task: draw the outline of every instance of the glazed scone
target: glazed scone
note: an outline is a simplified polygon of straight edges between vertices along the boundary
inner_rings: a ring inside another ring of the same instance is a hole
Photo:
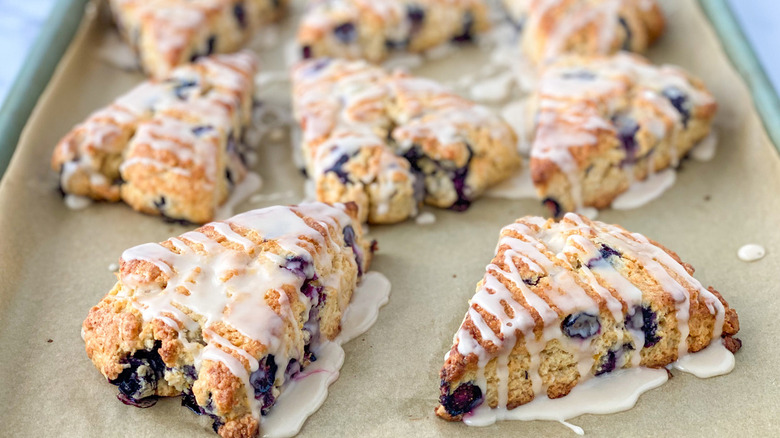
[[[563,211],[574,211],[581,207],[605,208],[634,181],[646,179],[649,174],[671,166],[676,166],[695,144],[709,134],[712,120],[717,110],[715,99],[702,82],[680,68],[668,65],[657,67],[638,55],[623,52],[608,57],[564,57],[543,69],[536,92],[537,118],[530,163],[532,178],[538,194],[557,216]]]
[[[354,59],[366,59],[372,62],[381,62],[393,51],[400,50],[420,52],[451,41],[456,42],[470,41],[476,34],[489,28],[488,8],[486,0],[313,0],[310,4],[302,19],[298,34],[298,42],[303,58],[332,57]]]
[[[252,34],[260,28],[282,17],[289,0],[109,0],[111,10],[120,33],[137,54],[141,66],[146,73],[155,78],[161,79],[167,77],[176,66],[192,62],[198,57],[221,53],[228,53],[238,51]]]
[[[222,222],[214,222],[165,242],[140,245],[122,253],[117,285],[88,314],[82,329],[88,356],[109,382],[119,387],[118,398],[127,404],[150,407],[158,397],[183,395],[182,404],[214,419],[214,429],[223,437],[258,437],[262,419],[275,402],[286,383],[317,358],[310,353],[322,342],[333,339],[340,333],[342,316],[363,273],[368,269],[372,255],[371,245],[364,237],[355,205],[311,203],[288,207],[277,206],[244,213]]]
[[[592,377],[629,367],[661,368],[689,353],[700,351],[711,343],[720,342],[734,353],[742,343],[733,337],[739,330],[738,315],[714,288],[705,289],[692,275],[694,269],[665,247],[637,233],[631,233],[618,226],[601,223],[570,212],[560,222],[536,217],[525,217],[502,229],[495,256],[478,285],[464,320],[455,336],[441,373],[440,404],[435,411],[441,418],[458,421],[486,403],[491,408],[513,409],[545,394],[551,399],[566,396],[574,387]]]
[[[516,146],[516,134],[502,119],[488,110],[456,95],[436,82],[397,72],[392,74],[366,62],[322,58],[301,62],[293,71],[294,115],[302,130],[302,152],[308,176],[314,181],[318,200],[330,202],[354,201],[360,206],[361,218],[373,223],[394,223],[415,215],[420,201],[438,207],[464,210],[488,187],[508,177],[521,163]]]
[[[77,126],[58,143],[52,156],[52,168],[60,173],[60,186],[63,193],[89,197],[96,200],[114,202],[122,200],[137,210],[151,214],[159,214],[169,219],[203,223],[212,219],[217,207],[224,202],[232,186],[243,180],[246,174],[240,141],[250,121],[257,62],[254,56],[246,51],[234,54],[201,58],[196,63],[179,67],[164,81],[146,81],[107,107],[94,113],[84,122]]]
[[[642,53],[663,33],[665,25],[663,12],[655,0],[502,0],[513,21],[522,28],[521,44],[524,52],[532,62],[539,64],[547,62],[562,54],[595,55],[607,55],[622,50]]]

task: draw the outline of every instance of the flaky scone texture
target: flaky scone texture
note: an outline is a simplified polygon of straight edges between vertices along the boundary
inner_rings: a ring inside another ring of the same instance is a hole
[[[354,201],[360,206],[361,218],[373,223],[398,222],[415,215],[420,201],[437,207],[464,210],[487,188],[508,177],[521,164],[515,132],[499,117],[486,108],[458,96],[436,82],[399,72],[391,73],[363,61],[350,61],[323,58],[302,62],[293,70],[294,114],[302,130],[301,150],[308,175],[315,183],[317,199],[328,202]]]
[[[657,0],[502,0],[512,20],[522,29],[521,42],[524,54],[535,64],[545,64],[564,54],[593,55],[608,55],[621,50],[642,53],[663,34],[665,26],[665,18]]]
[[[157,397],[182,395],[182,405],[214,419],[214,428],[222,437],[255,437],[259,433],[262,416],[272,408],[284,385],[315,359],[312,353],[321,342],[334,339],[341,330],[341,319],[359,279],[371,264],[372,248],[363,235],[355,205],[311,203],[287,207],[278,206],[247,212],[222,222],[214,222],[161,243],[151,243],[131,248],[122,254],[117,284],[87,315],[82,330],[88,356],[108,381],[120,387],[118,398],[128,404],[145,407],[153,404]]]
[[[639,234],[568,212],[559,222],[538,217],[524,217],[502,229],[495,257],[486,269],[441,371],[441,397],[436,412],[442,418],[457,421],[481,406],[511,409],[529,402],[541,394],[553,399],[566,396],[576,385],[592,377],[629,367],[663,367],[690,353],[699,351],[714,342],[721,342],[734,353],[742,343],[733,337],[740,330],[737,314],[715,289],[703,287],[692,275],[694,270],[669,249]]]
[[[530,163],[532,178],[538,194],[556,215],[583,207],[606,208],[635,181],[642,180],[656,172],[669,167],[676,167],[693,146],[709,134],[717,106],[714,97],[701,81],[678,67],[667,65],[657,67],[638,55],[623,52],[617,55],[588,57],[572,56],[562,58],[542,70],[535,97],[537,116]]]
[[[159,79],[165,78],[178,66],[192,62],[200,57],[220,53],[231,53],[239,50],[257,29],[283,17],[289,0],[110,0],[109,5],[120,33],[137,54],[141,68],[150,76]]]
[[[257,71],[256,57],[247,51],[234,54],[201,58],[194,64],[179,67],[165,80],[144,82],[106,107],[95,112],[70,132],[56,145],[51,162],[52,168],[60,174],[60,188],[63,194],[88,197],[100,201],[116,202],[121,200],[140,212],[159,215],[171,220],[205,223],[212,219],[218,206],[224,202],[233,187],[244,179],[247,171],[244,163],[242,137],[250,121],[253,102],[254,76]]]
[[[450,42],[457,43],[471,41],[479,33],[488,29],[490,25],[488,2],[484,0],[315,0],[310,3],[302,19],[297,38],[302,58],[331,57],[353,59],[365,59],[371,62],[380,62],[394,51],[420,52]]]

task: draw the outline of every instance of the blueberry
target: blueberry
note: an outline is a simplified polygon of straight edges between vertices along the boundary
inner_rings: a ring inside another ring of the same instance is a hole
[[[632,310],[631,314],[626,317],[626,323],[629,328],[643,331],[645,336],[644,347],[651,347],[657,343],[661,339],[657,334],[657,315],[649,306],[635,306]]]
[[[235,184],[232,173],[230,169],[226,168],[225,171],[225,176],[230,186],[234,186]]]
[[[161,212],[163,211],[166,205],[166,197],[162,196],[157,200],[153,201],[154,206]]]
[[[467,11],[464,15],[462,21],[462,28],[460,34],[459,34],[452,38],[452,42],[467,42],[472,41],[473,37],[472,33],[475,20],[473,13],[471,11]]]
[[[250,375],[250,383],[255,390],[255,398],[262,402],[261,414],[266,415],[267,411],[275,402],[275,398],[272,391],[276,377],[276,373],[278,368],[275,362],[275,357],[272,355],[267,355],[259,364],[259,368]]]
[[[426,14],[424,9],[418,4],[408,4],[406,10],[406,14],[407,18],[412,25],[412,33],[419,29],[425,19]]]
[[[350,157],[346,154],[344,154],[329,168],[325,170],[325,173],[331,172],[337,175],[342,184],[347,184],[349,180],[348,175],[343,169],[344,164],[348,162]]]
[[[466,183],[466,179],[468,175],[468,166],[464,166],[455,171],[452,177],[453,184],[457,195],[457,199],[453,205],[449,208],[455,211],[465,211],[470,207],[471,201],[465,193],[467,187]]]
[[[336,27],[333,32],[336,37],[341,43],[346,44],[352,43],[357,37],[357,31],[355,26],[352,22],[347,22]]]
[[[313,264],[308,260],[300,256],[289,256],[286,260],[285,264],[283,268],[302,278],[307,279],[311,279],[315,276]]]
[[[599,252],[602,258],[604,259],[608,259],[611,257],[621,257],[622,253],[607,245],[603,244],[599,244],[600,248],[599,247]]]
[[[632,32],[627,22],[623,17],[619,17],[619,22],[620,26],[624,29],[625,34],[625,38],[622,45],[621,50],[630,51],[631,49]]]
[[[352,248],[354,254],[358,269],[358,276],[362,276],[362,254],[358,246],[357,246],[355,233],[353,228],[351,225],[347,225],[343,230],[344,238],[345,242],[345,246]]]
[[[555,199],[550,197],[546,197],[542,202],[544,206],[546,206],[552,213],[553,217],[557,218],[562,215],[562,210],[560,205]]]
[[[600,323],[597,316],[582,312],[583,313],[572,314],[568,315],[562,322],[561,327],[565,334],[571,338],[575,338],[586,339],[600,333]]]
[[[219,428],[224,424],[222,420],[218,418],[217,418],[212,425],[212,427],[215,433],[219,433]]]
[[[192,128],[192,133],[197,136],[199,136],[206,132],[213,130],[213,127],[209,125],[200,125],[202,126],[197,126]]]
[[[153,405],[157,399],[143,400],[150,397],[154,397],[158,380],[162,378],[166,368],[158,351],[161,345],[160,341],[156,341],[152,350],[139,350],[121,361],[128,366],[116,378],[109,382],[119,387],[119,393],[118,398],[125,403],[140,407],[147,407]]]
[[[681,116],[681,120],[684,128],[686,128],[690,117],[691,104],[686,94],[676,86],[670,86],[662,89],[662,95],[668,99]]]
[[[247,24],[246,19],[246,14],[244,5],[241,3],[236,3],[233,8],[233,14],[236,20],[241,28],[246,28]]]
[[[612,121],[616,129],[618,139],[626,154],[626,158],[620,164],[633,164],[636,160],[636,154],[638,147],[636,139],[636,135],[640,128],[635,119],[629,116],[614,116]]]
[[[472,383],[465,383],[460,385],[456,390],[449,394],[449,385],[442,382],[441,391],[440,402],[450,416],[458,416],[470,412],[483,401],[481,389]]]
[[[197,82],[193,80],[173,80],[178,84],[174,87],[173,91],[176,96],[177,97],[182,100],[187,100],[189,91],[188,89],[199,86]]]
[[[303,59],[307,59],[312,58],[312,50],[310,46],[303,46],[302,49],[302,57]]]
[[[529,286],[535,286],[539,284],[540,278],[538,277],[534,278],[523,278],[522,282]]]
[[[599,364],[595,373],[596,376],[613,371],[616,367],[617,357],[617,353],[613,350],[609,350],[606,355],[601,357]]]
[[[201,415],[206,414],[205,410],[197,403],[196,398],[191,388],[187,388],[182,394],[181,404],[189,409],[196,414]]]
[[[208,38],[207,43],[207,49],[205,55],[208,56],[214,53],[215,49],[216,37],[217,36],[213,35]]]

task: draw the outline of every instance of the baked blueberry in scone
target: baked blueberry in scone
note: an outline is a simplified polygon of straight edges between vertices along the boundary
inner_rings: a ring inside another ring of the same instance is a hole
[[[315,359],[316,346],[340,334],[342,315],[362,274],[367,271],[372,258],[371,244],[364,238],[355,205],[313,203],[287,207],[273,207],[247,212],[221,222],[214,222],[158,244],[149,243],[126,250],[121,257],[117,285],[89,312],[82,329],[88,356],[110,383],[118,386],[118,398],[128,404],[144,407],[154,404],[158,397],[182,396],[183,405],[214,420],[214,430],[224,437],[256,437],[262,427],[262,419],[273,407],[282,389]]]
[[[215,54],[235,52],[260,28],[281,18],[286,10],[288,0],[110,0],[109,5],[120,33],[137,54],[142,68],[150,76],[160,79],[167,77],[176,66],[192,62],[199,57]]]
[[[445,43],[471,41],[476,34],[489,28],[488,8],[486,0],[316,0],[311,2],[301,21],[298,37],[302,58],[331,57],[368,60],[372,62],[380,62],[394,51],[420,52]]]
[[[440,404],[436,409],[437,416],[457,422],[480,407],[513,409],[544,395],[550,398],[564,397],[577,385],[595,376],[630,367],[662,368],[689,353],[699,351],[718,341],[734,353],[742,343],[733,337],[739,330],[738,315],[714,288],[705,288],[693,276],[693,268],[665,247],[637,233],[631,233],[621,227],[591,220],[570,212],[558,222],[537,217],[524,217],[502,229],[496,253],[474,295],[441,371]]]
[[[702,82],[680,68],[668,65],[657,67],[638,55],[623,52],[615,55],[589,57],[571,56],[563,57],[542,70],[535,98],[537,109],[535,135],[532,143],[530,166],[533,181],[539,195],[556,215],[585,206],[605,208],[634,181],[646,179],[650,174],[671,166],[675,167],[696,143],[708,135],[717,107],[715,99]]]
[[[52,159],[52,168],[60,173],[60,186],[63,193],[89,197],[96,200],[115,202],[121,200],[142,212],[161,215],[167,219],[203,223],[212,219],[216,209],[226,198],[234,185],[242,181],[247,173],[242,154],[243,132],[250,122],[256,64],[255,56],[247,52],[228,55],[220,55],[199,59],[196,63],[179,67],[165,80],[145,82],[106,107],[94,113],[64,137],[55,148]]]
[[[606,55],[622,50],[642,53],[664,32],[665,20],[662,11],[656,0],[502,0],[511,18],[522,31],[521,43],[524,52],[532,62],[539,64],[549,62],[561,54],[596,55]]]
[[[302,62],[293,70],[293,95],[294,115],[302,130],[302,151],[308,176],[314,181],[318,200],[329,202],[355,201],[360,207],[361,218],[373,223],[398,222],[415,215],[420,201],[437,207],[463,210],[487,188],[509,176],[521,163],[516,147],[516,134],[502,119],[487,109],[456,95],[436,82],[402,73],[390,73],[366,62],[321,58]]]

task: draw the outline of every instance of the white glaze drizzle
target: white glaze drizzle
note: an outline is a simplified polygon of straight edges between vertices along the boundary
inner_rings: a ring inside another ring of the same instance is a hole
[[[164,289],[144,275],[135,275],[133,270],[121,271],[120,278],[124,286],[133,290],[132,305],[141,312],[144,321],[159,319],[179,331],[182,326],[191,334],[202,330],[206,346],[191,341],[180,331],[179,341],[195,356],[195,364],[198,371],[204,361],[221,362],[241,381],[245,389],[253,415],[260,420],[259,402],[254,398],[254,389],[249,383],[249,373],[258,368],[257,358],[218,335],[213,328],[218,323],[226,324],[250,339],[260,342],[265,348],[265,354],[273,354],[281,365],[291,359],[301,360],[304,352],[282,338],[289,321],[295,321],[287,294],[281,291],[283,285],[291,285],[298,290],[298,301],[304,304],[307,315],[311,304],[300,290],[303,279],[284,267],[285,257],[267,252],[258,253],[259,248],[254,242],[236,232],[233,227],[237,226],[254,231],[266,241],[274,241],[284,252],[313,261],[315,267],[332,265],[330,253],[350,251],[329,236],[325,237],[293,212],[297,211],[330,229],[340,230],[347,225],[356,226],[339,205],[335,206],[315,203],[292,207],[273,207],[244,213],[224,222],[215,222],[205,226],[225,239],[226,243],[220,244],[198,231],[191,231],[169,241],[176,251],[171,251],[159,244],[149,243],[126,250],[120,260],[122,267],[134,260],[150,263],[159,269],[164,279]],[[338,278],[339,272],[326,275],[319,273],[319,281],[326,288],[353,287],[357,279],[346,280]],[[279,314],[269,304],[269,291],[279,291],[276,300]],[[376,317],[378,309],[363,313],[366,318]],[[183,312],[181,307],[198,316],[197,321]],[[227,243],[239,245],[240,251],[226,248]],[[283,377],[284,365],[276,378]],[[367,330],[370,322],[359,326]],[[350,255],[346,260],[356,263]],[[377,283],[372,275],[370,282]]]
[[[725,310],[721,301],[690,275],[683,266],[662,249],[650,243],[644,236],[568,212],[560,223],[529,217],[503,228],[497,248],[497,257],[487,268],[483,282],[470,302],[467,318],[473,323],[473,329],[464,324],[455,335],[454,343],[462,356],[477,355],[479,370],[475,381],[485,395],[487,387],[483,369],[490,359],[497,358],[496,373],[498,380],[498,410],[505,409],[508,395],[508,356],[514,347],[518,334],[522,334],[531,359],[527,375],[537,396],[546,393],[539,372],[539,354],[550,340],[556,339],[576,359],[581,385],[593,376],[594,354],[590,340],[581,341],[562,335],[560,320],[563,316],[581,312],[599,314],[599,300],[609,309],[618,324],[624,321],[623,305],[630,309],[642,304],[642,292],[610,263],[603,260],[594,241],[601,242],[640,264],[652,280],[668,293],[675,303],[677,324],[681,340],[678,345],[678,357],[684,357],[688,352],[690,291],[695,290],[715,320],[712,339],[719,340],[724,322]],[[551,279],[544,296],[538,295],[524,282],[520,272],[520,267]],[[640,348],[634,348],[625,363],[638,367]],[[635,345],[644,345],[644,337],[641,331],[628,329]],[[491,315],[497,320],[498,332],[494,331],[484,320],[481,312]],[[526,304],[519,303],[505,285],[507,279]],[[574,270],[569,261],[573,258],[580,261],[578,270]],[[534,314],[541,316],[542,324],[538,328]],[[489,353],[486,347],[492,344],[497,352]],[[481,410],[490,410],[484,402]],[[534,331],[540,329],[542,334],[538,337]],[[475,338],[472,329],[478,334],[480,339]]]

